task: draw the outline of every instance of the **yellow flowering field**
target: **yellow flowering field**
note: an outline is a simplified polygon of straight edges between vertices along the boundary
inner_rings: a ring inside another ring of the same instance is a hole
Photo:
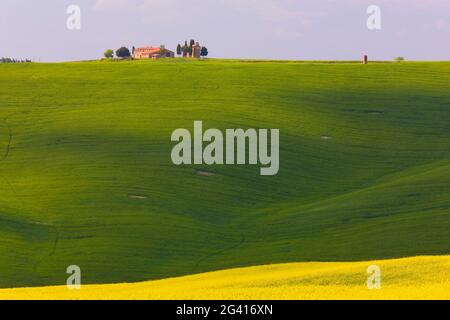
[[[450,299],[450,256],[435,256],[365,262],[295,263],[261,266],[228,270],[170,279],[138,283],[102,285],[82,285],[81,290],[69,290],[66,286],[34,288],[6,289],[0,290],[0,299],[176,299],[219,299],[223,300],[242,299],[432,299]],[[369,289],[367,283],[370,276],[366,270],[371,266],[377,266],[381,272],[381,287],[377,289]]]

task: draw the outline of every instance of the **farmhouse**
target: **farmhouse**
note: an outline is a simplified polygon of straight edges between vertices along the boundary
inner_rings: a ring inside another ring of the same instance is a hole
[[[175,54],[175,53],[169,50],[162,47],[158,47],[146,46],[148,47],[135,48],[133,51],[133,58],[138,59],[158,59],[163,57],[174,58]]]

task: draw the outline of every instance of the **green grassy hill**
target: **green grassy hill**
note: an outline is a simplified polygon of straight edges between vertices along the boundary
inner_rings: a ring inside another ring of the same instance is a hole
[[[226,61],[186,62],[177,61],[153,62],[34,64],[0,65],[0,287],[9,287],[65,284],[66,266],[76,264],[82,268],[83,283],[105,283],[128,282],[163,278],[234,267],[284,262],[369,260],[418,255],[450,254],[450,63],[324,64]],[[202,120],[206,128],[280,128],[280,173],[272,178],[259,176],[259,166],[174,166],[170,159],[172,131],[177,128],[192,129],[194,120]],[[216,172],[213,176],[198,175],[196,169]]]

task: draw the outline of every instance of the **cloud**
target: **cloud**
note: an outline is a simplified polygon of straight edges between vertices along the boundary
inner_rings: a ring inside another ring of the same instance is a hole
[[[188,9],[187,6],[191,5],[188,1],[170,0],[96,0],[95,9],[102,11],[127,11],[141,15],[143,21],[152,24],[157,24],[170,22],[175,23],[186,22],[190,21],[190,16],[182,14]]]
[[[221,14],[221,9],[226,8],[243,13],[256,16],[264,20],[275,21],[283,21],[301,18],[310,18],[324,15],[324,12],[316,12],[300,10],[298,1],[290,0],[214,0],[213,2],[201,0],[105,0],[96,0],[95,7],[98,10],[127,10],[145,12],[145,14],[150,14],[161,17],[181,17],[183,12],[193,12],[195,8],[200,12],[211,8],[214,12],[209,12],[212,14]]]
[[[274,35],[279,38],[292,39],[298,39],[303,37],[304,36],[301,32],[294,30],[278,27],[273,31],[273,33]]]
[[[446,29],[447,25],[448,25],[447,21],[441,18],[435,21],[435,26],[438,31],[442,31],[442,30]]]
[[[286,6],[284,2],[279,2],[271,0],[221,0],[222,3],[238,11],[246,13],[252,13],[264,19],[271,20],[282,20],[296,18],[300,16],[301,12],[296,10],[291,10]]]
[[[146,15],[150,11],[166,10],[170,9],[173,10],[177,10],[184,2],[177,0],[97,0],[95,6],[96,10],[123,10],[136,11],[145,10]]]
[[[289,34],[288,30],[295,28],[302,28],[303,33],[305,28],[310,28],[321,21],[353,6],[363,6],[375,3],[384,9],[389,7],[402,8],[406,10],[425,10],[439,8],[443,11],[450,7],[450,0],[304,0],[300,1],[296,0],[215,0],[211,1],[199,0],[95,0],[95,10],[105,11],[128,12],[134,14],[139,21],[149,25],[165,24],[169,27],[183,27],[191,24],[197,19],[216,17],[212,20],[220,20],[222,16],[232,20],[234,16],[241,21],[248,19],[249,23],[264,25],[280,36]],[[446,28],[446,22],[441,20],[436,23],[435,29],[442,30]],[[291,32],[290,37],[300,36]]]
[[[135,5],[142,1],[124,0],[97,0],[94,7],[98,10],[122,9],[131,6],[129,5]],[[137,3],[133,4],[133,2]]]
[[[297,9],[301,5],[315,5],[319,7],[330,4],[338,5],[355,4],[372,4],[383,5],[394,4],[399,5],[403,4],[408,7],[434,7],[439,6],[450,7],[450,1],[446,0],[305,0],[301,1],[295,0],[214,0],[212,1],[198,0],[109,0],[96,0],[95,5],[96,9],[118,9],[131,8],[154,7],[162,7],[166,2],[170,6],[182,7],[183,3],[186,7],[190,5],[203,5],[214,2],[221,3],[239,10],[245,11],[249,10],[264,17],[273,18],[290,18],[311,14]]]

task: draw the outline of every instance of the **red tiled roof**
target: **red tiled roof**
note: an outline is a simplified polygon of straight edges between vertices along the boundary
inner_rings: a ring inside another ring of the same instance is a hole
[[[150,54],[157,53],[161,50],[160,48],[152,47],[143,47],[139,48],[135,48],[135,52],[140,53],[146,53]]]

